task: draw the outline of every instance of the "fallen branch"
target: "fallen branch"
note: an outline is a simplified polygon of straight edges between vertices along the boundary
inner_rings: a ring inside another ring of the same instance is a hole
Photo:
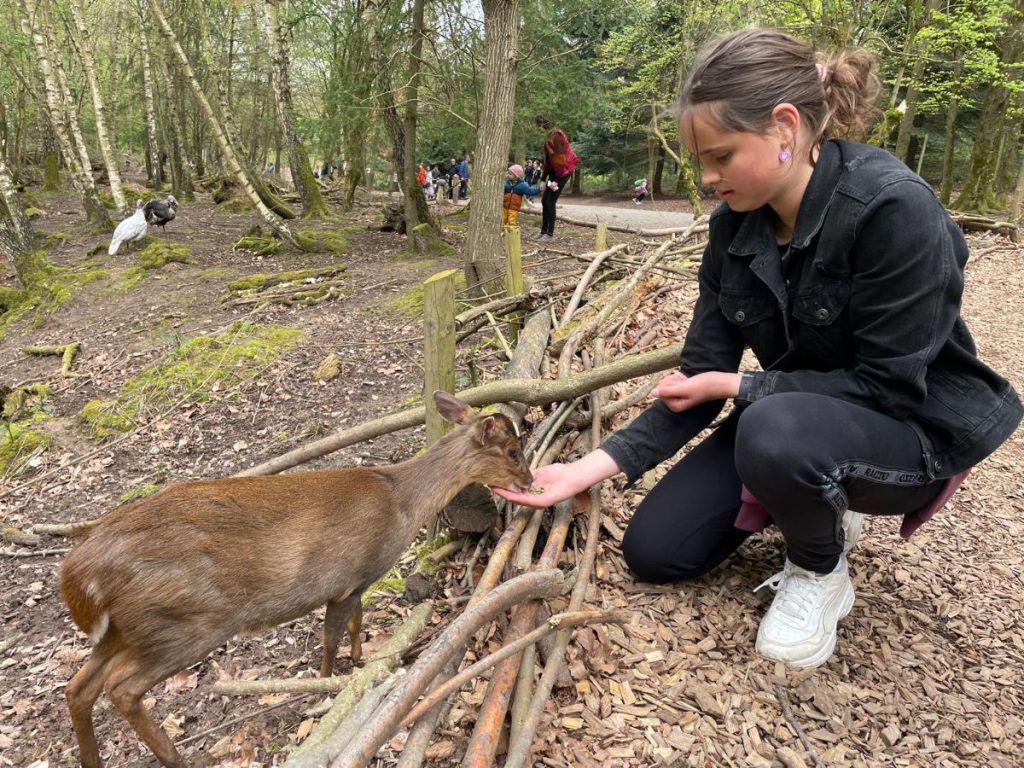
[[[637,355],[626,356],[612,363],[566,379],[549,380],[515,379],[494,381],[457,393],[460,400],[474,407],[499,403],[517,402],[529,405],[544,405],[557,401],[574,398],[611,384],[678,367],[681,344],[668,347]],[[420,406],[342,430],[239,473],[235,476],[252,476],[274,474],[351,445],[389,433],[423,424],[425,419],[424,406]]]
[[[417,720],[423,713],[440,702],[467,682],[557,630],[586,625],[601,623],[626,623],[633,614],[624,608],[619,610],[567,612],[557,614],[549,618],[543,625],[466,668],[434,689],[419,702],[401,722],[401,727],[407,727]]]
[[[80,348],[79,343],[67,343],[67,344],[51,346],[31,346],[22,348],[22,352],[26,354],[39,356],[58,355],[62,357],[61,371],[61,375],[67,375],[70,371],[74,360]]]
[[[487,768],[493,762],[499,738],[520,666],[518,655],[504,661],[495,670],[491,678],[483,701],[478,709],[476,723],[463,760],[463,768]],[[572,518],[572,503],[564,502],[557,506],[545,548],[536,565],[543,572],[557,566]],[[513,639],[525,634],[534,627],[539,602],[532,601],[517,607],[511,618],[506,637]]]
[[[94,518],[89,520],[74,523],[58,524],[35,524],[30,527],[31,533],[69,537],[74,537],[82,534],[94,527],[103,518]]]
[[[398,681],[398,676],[392,676],[366,693],[351,711],[324,740],[308,750],[289,758],[282,768],[325,768],[333,757],[339,753],[362,727],[386,694],[391,691]]]
[[[578,306],[591,279],[603,261],[612,256],[619,251],[626,248],[626,244],[621,244],[595,255],[579,281],[558,325],[559,329],[565,326]]]
[[[500,613],[525,600],[554,596],[565,592],[571,586],[564,574],[555,569],[522,575],[500,585],[454,620],[449,626],[421,656],[409,671],[405,678],[387,697],[372,717],[332,764],[332,768],[362,768],[392,735],[398,725],[427,685],[433,680],[452,654],[459,652],[478,629]]]
[[[950,218],[966,231],[990,231],[1007,236],[1014,242],[1018,242],[1019,232],[1017,225],[1012,222],[998,220],[978,214],[950,212]]]

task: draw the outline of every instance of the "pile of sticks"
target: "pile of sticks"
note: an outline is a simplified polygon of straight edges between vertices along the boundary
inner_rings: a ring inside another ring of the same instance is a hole
[[[535,561],[532,554],[549,512],[524,508],[507,509],[506,524],[465,607],[404,670],[396,668],[428,624],[434,606],[421,602],[382,648],[349,677],[318,680],[223,682],[214,691],[225,694],[335,690],[341,691],[315,729],[284,765],[288,768],[352,768],[368,765],[383,745],[401,743],[400,768],[412,768],[439,754],[429,750],[436,729],[461,686],[493,669],[461,764],[466,768],[494,765],[506,717],[511,710],[511,726],[503,765],[512,768],[532,764],[530,753],[552,689],[564,672],[563,663],[573,628],[587,624],[628,621],[629,612],[587,610],[583,602],[594,568],[602,516],[597,489],[556,506],[547,525],[547,540]],[[503,316],[530,311],[508,365],[497,379],[457,394],[470,405],[492,405],[522,425],[529,405],[544,406],[548,411],[531,430],[526,450],[534,467],[555,461],[568,451],[588,450],[600,443],[602,422],[648,396],[651,381],[645,381],[610,401],[601,392],[609,386],[677,367],[681,336],[665,346],[665,333],[679,332],[687,301],[676,302],[677,318],[670,318],[658,302],[672,291],[695,297],[696,266],[707,226],[704,218],[685,231],[659,240],[642,240],[579,256],[548,251],[530,257],[571,261],[577,274],[548,276],[523,294],[471,309],[459,316],[459,333],[464,337]],[[424,422],[422,406],[344,430],[248,470],[243,475],[270,474],[372,437]],[[474,637],[490,636],[492,621],[505,615],[501,649],[461,669]],[[558,569],[574,522],[585,519],[583,552],[571,558],[576,568],[568,575]],[[538,681],[536,644],[553,634]],[[543,598],[556,598],[564,610],[549,617]],[[579,275],[579,260],[587,265]]]

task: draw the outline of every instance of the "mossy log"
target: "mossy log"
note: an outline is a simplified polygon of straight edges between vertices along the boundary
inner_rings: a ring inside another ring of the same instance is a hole
[[[234,280],[228,286],[229,291],[237,295],[244,295],[254,292],[262,291],[273,286],[300,282],[312,279],[319,279],[333,277],[342,273],[346,270],[347,266],[344,262],[323,268],[291,271],[269,274],[254,274]]]
[[[71,368],[80,348],[79,343],[70,343],[62,345],[40,346],[32,346],[21,348],[24,354],[44,356],[51,355],[58,355],[62,357],[61,375],[67,375]]]

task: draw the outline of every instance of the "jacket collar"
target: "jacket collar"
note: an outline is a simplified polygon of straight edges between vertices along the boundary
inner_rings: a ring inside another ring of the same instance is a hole
[[[843,171],[843,160],[840,145],[834,141],[826,141],[822,145],[817,162],[802,199],[792,240],[793,247],[805,249],[821,229]],[[746,214],[729,247],[729,253],[739,256],[752,256],[774,245],[774,228],[776,217],[768,205]]]

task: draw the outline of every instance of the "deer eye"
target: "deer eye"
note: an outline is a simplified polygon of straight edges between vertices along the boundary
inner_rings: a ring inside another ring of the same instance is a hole
[[[514,461],[518,461],[520,457],[520,452],[518,448],[510,448],[508,451],[508,457]]]

